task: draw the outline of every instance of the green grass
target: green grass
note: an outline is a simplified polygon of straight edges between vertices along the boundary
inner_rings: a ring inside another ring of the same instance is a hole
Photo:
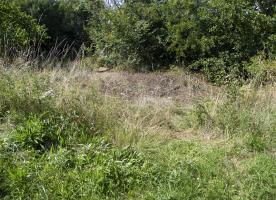
[[[117,98],[103,96],[97,89],[96,83],[90,82],[88,87],[83,87],[84,80],[78,81],[74,72],[55,71],[7,70],[0,68],[0,199],[146,199],[178,200],[187,199],[276,199],[276,167],[275,150],[276,116],[275,99],[271,98],[265,88],[254,89],[250,87],[232,88],[218,96],[197,104],[188,109],[176,104],[168,108],[158,108],[151,106],[142,108]],[[194,131],[200,139],[176,139],[165,137],[164,132],[179,131]],[[203,139],[206,134],[214,134],[219,138],[212,141]]]

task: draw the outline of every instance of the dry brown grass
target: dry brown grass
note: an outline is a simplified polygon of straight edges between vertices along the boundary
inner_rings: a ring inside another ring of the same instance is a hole
[[[178,112],[186,112],[185,109],[190,107],[196,103],[202,101],[207,98],[213,98],[219,94],[220,89],[208,83],[201,78],[184,72],[143,73],[113,72],[108,72],[102,73],[93,72],[85,74],[86,78],[80,78],[83,80],[89,77],[89,83],[94,82],[99,87],[100,91],[107,99],[114,98],[118,100],[117,108],[119,107],[120,117],[125,131],[115,134],[116,143],[135,143],[137,142],[143,144],[152,136],[152,138],[159,138],[160,142],[172,139],[210,141],[217,139],[217,136],[200,134],[193,130],[187,130],[180,126],[175,124],[175,120],[178,116]]]
[[[159,98],[162,99],[166,98],[170,99],[184,103],[188,103],[195,100],[200,100],[206,96],[215,94],[217,92],[217,88],[211,85],[206,83],[202,78],[198,78],[183,72],[175,73],[170,72],[156,73],[139,73],[115,72],[107,72],[94,75],[101,81],[101,91],[108,95],[112,95],[119,96],[125,99],[140,101],[136,99],[144,100],[154,98],[155,100]]]
[[[107,72],[101,73],[90,71],[86,69],[72,68],[72,71],[56,70],[44,71],[52,76],[51,80],[53,84],[60,88],[57,90],[62,92],[60,104],[65,102],[61,99],[71,95],[72,89],[79,96],[83,96],[85,102],[85,97],[95,85],[104,96],[103,101],[104,106],[101,108],[106,115],[113,115],[121,125],[119,129],[114,134],[114,142],[122,145],[144,143],[148,138],[152,136],[161,138],[165,140],[169,139],[194,140],[215,143],[223,141],[228,139],[215,132],[206,126],[206,131],[190,129],[186,127],[182,124],[184,119],[183,117],[189,108],[198,103],[210,98],[210,100],[215,103],[210,111],[210,116],[215,115],[217,111],[217,107],[227,99],[224,89],[213,86],[202,79],[184,72],[142,73],[114,72]],[[275,86],[271,85],[263,87],[256,91],[249,85],[240,89],[245,90],[248,95],[248,99],[252,97],[251,93],[255,92],[258,96],[258,101],[255,105],[276,104],[276,97]]]
[[[57,104],[65,104],[71,101],[72,93],[80,98],[84,106],[87,104],[86,99],[91,93],[92,89],[96,87],[102,95],[103,106],[100,107],[102,113],[106,114],[106,120],[112,116],[120,125],[113,133],[113,142],[123,146],[127,144],[136,145],[144,144],[150,138],[158,138],[163,141],[172,139],[194,141],[203,141],[209,143],[217,143],[228,139],[207,127],[206,130],[196,130],[185,126],[184,118],[189,109],[196,104],[202,102],[206,99],[210,99],[215,104],[210,111],[211,116],[216,114],[216,109],[227,97],[223,88],[216,87],[206,82],[203,78],[194,76],[184,72],[142,73],[116,72],[108,72],[100,73],[79,67],[79,63],[74,63],[71,70],[53,69],[46,69],[42,71],[32,72],[42,77],[48,76],[53,88],[49,88],[44,94],[48,94],[58,96]],[[257,92],[258,98],[259,99],[255,106],[264,105],[268,103],[276,105],[276,95],[275,86],[271,85],[260,88]],[[250,98],[251,86],[245,86],[240,90],[245,90]],[[19,69],[18,74],[21,74]]]

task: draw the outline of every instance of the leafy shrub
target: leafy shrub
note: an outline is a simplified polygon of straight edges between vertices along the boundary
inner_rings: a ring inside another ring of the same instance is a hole
[[[112,6],[107,6],[107,2],[102,0],[76,0],[72,1],[64,0],[12,0],[14,4],[19,6],[23,12],[19,12],[19,9],[7,0],[1,4],[2,12],[7,13],[1,17],[2,22],[0,22],[2,28],[1,39],[2,49],[7,49],[7,46],[11,47],[10,52],[22,46],[26,47],[35,39],[45,38],[45,25],[49,38],[38,47],[42,47],[42,57],[75,58],[79,55],[94,55],[92,61],[96,60],[98,64],[110,67],[118,66],[134,68],[141,71],[167,68],[172,64],[177,64],[192,71],[203,73],[209,80],[220,84],[232,82],[237,79],[244,80],[253,77],[247,66],[251,64],[251,58],[262,52],[265,59],[275,59],[275,8],[273,0],[208,0],[189,0],[185,1],[179,0],[146,0],[113,1]],[[34,17],[42,26],[31,18]],[[11,22],[16,25],[10,26]]]
[[[14,53],[18,50],[21,50],[27,47],[33,43],[43,41],[46,37],[45,30],[44,26],[38,25],[35,19],[28,15],[20,11],[19,8],[14,5],[7,2],[0,2],[0,28],[1,26],[0,33],[0,54],[10,54]]]
[[[175,52],[179,61],[194,70],[203,72],[210,80],[218,82],[232,75],[246,78],[247,74],[243,62],[248,61],[251,57],[255,55],[260,51],[266,49],[266,44],[273,33],[273,17],[258,12],[250,2],[246,1],[224,1],[214,0],[212,1],[168,1],[167,12],[167,26],[171,43],[169,47],[171,51]],[[273,52],[271,48],[266,51]]]
[[[46,128],[47,128],[40,120],[35,117],[29,119],[20,126],[17,127],[13,134],[14,134],[14,140],[21,145],[26,148],[30,147],[35,149],[37,149],[35,150],[48,148],[52,146],[55,139],[51,137],[52,133],[44,130]]]
[[[195,62],[189,66],[190,69],[194,71],[199,71],[203,72],[207,79],[212,82],[218,84],[230,83],[234,83],[237,80],[241,82],[246,79],[247,76],[248,78],[248,72],[245,67],[245,64],[232,64],[230,68],[228,67],[229,65],[229,60],[221,58],[207,58],[205,59],[201,59]]]
[[[107,8],[101,12],[100,25],[90,27],[90,37],[95,38],[96,44],[96,54],[102,64],[113,66],[125,64],[139,68],[155,69],[177,63],[188,69],[205,74],[210,81],[219,83],[230,82],[235,79],[248,79],[250,75],[246,68],[246,64],[250,63],[250,59],[261,51],[265,52],[265,57],[273,58],[275,53],[275,42],[274,17],[271,12],[274,8],[271,2],[234,0],[228,1],[213,0],[211,1],[196,1],[192,0],[184,1],[179,0],[173,1],[169,0],[165,1],[149,0],[151,1],[127,1],[119,5],[109,9]]]
[[[276,74],[276,60],[265,60],[263,57],[263,55],[259,55],[254,57],[251,59],[251,64],[246,66],[246,70],[249,72],[251,79],[252,79],[255,86],[258,87],[262,85],[267,85],[267,84],[275,82]]]
[[[99,58],[112,65],[118,65],[126,63],[133,66],[142,67],[150,69],[154,69],[158,67],[163,66],[174,58],[167,50],[167,31],[165,25],[165,21],[157,1],[126,1],[123,5],[117,8],[108,10],[102,13],[102,21],[101,26],[97,29],[93,29],[90,32],[92,38],[96,38],[96,47],[98,51]]]
[[[21,1],[15,0],[14,3],[20,6],[21,10],[27,13],[39,21],[39,23],[47,28],[47,33],[49,36],[48,40],[42,44],[42,50],[53,51],[54,50],[59,52],[55,52],[55,56],[67,56],[69,55],[74,57],[78,54],[80,50],[84,51],[83,46],[89,49],[93,43],[93,37],[91,41],[88,34],[86,28],[88,23],[95,24],[99,22],[98,15],[99,11],[103,9],[104,5],[103,1],[99,0],[95,0],[91,1],[87,0],[82,1],[76,0],[70,0],[72,1],[64,0],[55,1],[53,0],[25,0]],[[93,49],[90,50],[93,52]]]

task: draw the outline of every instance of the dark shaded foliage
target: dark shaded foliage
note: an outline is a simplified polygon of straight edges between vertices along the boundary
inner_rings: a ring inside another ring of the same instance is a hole
[[[21,10],[29,14],[38,20],[40,24],[42,24],[46,26],[49,38],[46,42],[42,44],[42,49],[49,51],[54,48],[59,51],[61,55],[67,53],[74,57],[78,54],[80,50],[85,50],[81,47],[90,47],[93,42],[89,37],[86,27],[88,23],[97,23],[97,12],[104,7],[103,1],[99,0],[95,0],[91,1],[87,0],[83,1],[75,0],[62,0],[58,1],[52,0],[15,0],[14,2],[20,6]],[[66,51],[69,49],[69,53]]]
[[[138,67],[144,66],[151,69],[166,65],[173,61],[173,55],[167,51],[168,41],[167,43],[168,34],[165,17],[162,10],[160,10],[160,5],[153,2],[155,1],[126,1],[126,3],[114,9],[109,9],[102,13],[101,24],[98,28],[91,27],[91,37],[96,39],[96,44],[98,52],[98,55],[102,60],[110,65],[118,65],[126,62],[127,64]]]

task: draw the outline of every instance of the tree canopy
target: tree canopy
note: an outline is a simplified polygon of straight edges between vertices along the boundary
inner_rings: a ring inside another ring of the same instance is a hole
[[[265,58],[275,58],[276,40],[276,6],[274,0],[146,0],[113,0],[107,1],[99,0],[12,0],[13,4],[8,1],[8,5],[1,3],[1,11],[6,14],[1,16],[1,33],[2,42],[8,35],[11,47],[24,46],[32,39],[39,34],[41,38],[45,29],[49,38],[43,42],[42,47],[44,51],[48,51],[58,44],[58,48],[69,48],[75,56],[80,49],[86,50],[86,55],[96,57],[98,62],[111,67],[120,65],[151,70],[165,68],[172,64],[176,64],[191,70],[204,73],[211,81],[223,80],[227,77],[237,78],[241,77],[245,78],[249,75],[245,66],[251,58],[262,52]]]

